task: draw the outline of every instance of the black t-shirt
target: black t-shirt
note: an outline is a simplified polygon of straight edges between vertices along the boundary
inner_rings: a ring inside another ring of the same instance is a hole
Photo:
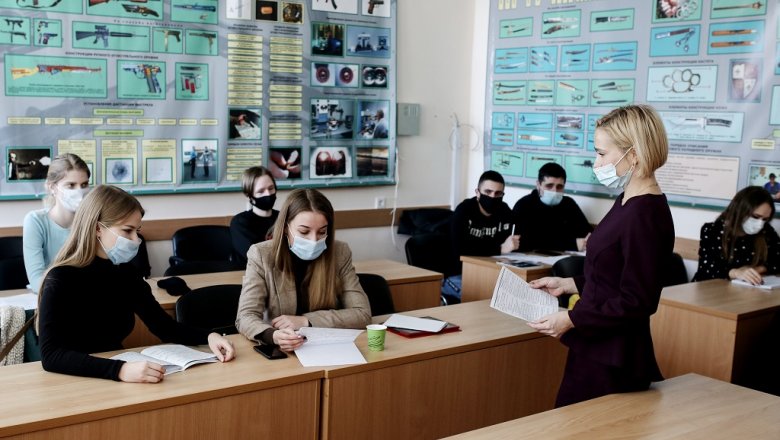
[[[267,240],[270,236],[274,224],[279,215],[279,211],[273,209],[271,217],[262,217],[257,215],[251,210],[239,213],[232,218],[230,225],[230,230],[232,242],[236,260],[244,267],[247,262],[247,253],[250,247],[254,244]]]
[[[538,190],[534,189],[530,194],[518,200],[513,209],[517,228],[516,234],[520,234],[520,244],[519,251],[524,252],[535,250],[577,250],[576,239],[584,237],[593,230],[591,226],[575,201],[566,195],[557,206],[550,206],[543,203],[540,198]]]
[[[454,257],[467,256],[491,256],[501,254],[501,244],[512,234],[513,216],[511,211],[506,203],[501,202],[495,213],[486,217],[480,210],[476,196],[462,202],[456,209],[452,217],[451,230]],[[459,261],[456,267],[460,267]]]

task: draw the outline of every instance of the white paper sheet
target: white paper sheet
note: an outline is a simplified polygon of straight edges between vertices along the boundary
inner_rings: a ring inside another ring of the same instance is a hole
[[[516,274],[506,268],[502,267],[497,280],[490,306],[495,309],[526,321],[533,321],[547,315],[558,311],[558,302],[557,298],[541,290],[531,288],[526,281]]]
[[[5,297],[0,297],[0,305],[6,305],[23,307],[26,310],[32,310],[37,309],[37,305],[38,299],[37,295],[30,293],[21,294]]]
[[[569,256],[565,254],[564,255],[546,256],[535,254],[530,254],[514,252],[507,254],[503,254],[499,256],[494,256],[493,258],[500,262],[501,261],[521,261],[533,263],[539,265],[543,264],[552,265],[558,261]]]
[[[753,285],[745,280],[739,279],[733,279],[732,283],[746,286],[759,288],[767,290],[780,289],[780,276],[764,276],[762,285]]]
[[[354,343],[355,338],[364,330],[305,327],[299,330],[299,334],[306,336],[307,340],[295,352],[298,359],[304,367],[345,365],[366,363],[365,359]]]
[[[383,324],[389,327],[425,331],[435,333],[441,331],[446,326],[447,322],[431,319],[426,319],[399,314],[394,314]]]

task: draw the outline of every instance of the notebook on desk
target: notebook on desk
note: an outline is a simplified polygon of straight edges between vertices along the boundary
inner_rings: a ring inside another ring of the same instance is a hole
[[[404,337],[410,338],[414,338],[435,335],[454,332],[460,331],[460,327],[455,324],[447,322],[444,328],[437,332],[432,332],[393,327],[388,327],[387,331],[397,334]],[[437,320],[436,318],[428,316],[420,318],[427,319]]]
[[[764,276],[763,279],[763,283],[759,285],[754,285],[744,280],[740,279],[736,279],[732,280],[732,283],[746,286],[759,288],[767,290],[780,289],[780,276]]]

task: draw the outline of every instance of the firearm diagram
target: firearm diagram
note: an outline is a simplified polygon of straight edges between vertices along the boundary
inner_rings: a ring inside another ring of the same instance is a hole
[[[77,30],[75,34],[76,36],[76,40],[80,40],[88,38],[94,37],[93,45],[95,45],[102,40],[104,49],[109,47],[109,37],[124,38],[147,37],[147,35],[138,34],[127,32],[110,31],[107,25],[94,25],[94,30],[90,31]]]
[[[22,67],[18,68],[11,68],[11,73],[14,80],[25,77],[41,74],[45,74],[56,75],[60,73],[94,73],[103,71],[100,67],[92,68],[84,66],[58,65],[39,64],[35,67],[29,68]]]
[[[177,43],[181,43],[181,30],[161,29],[155,29],[155,32],[159,32],[163,34],[164,48],[165,52],[168,52],[169,42],[169,37],[173,36],[176,39]]]
[[[214,41],[217,37],[217,34],[212,32],[190,32],[186,35],[193,37],[198,37],[207,39],[209,48],[208,53],[211,54],[213,53],[214,45]]]
[[[36,29],[35,33],[37,36],[37,45],[49,45],[49,41],[59,36],[59,21],[38,20],[35,27]]]
[[[194,94],[201,88],[202,84],[201,66],[181,66],[180,70],[181,90]]]
[[[121,66],[123,70],[134,74],[137,79],[145,79],[149,93],[153,93],[158,94],[162,92],[162,89],[157,76],[162,71],[160,67],[156,65],[148,64],[123,63]]]
[[[25,26],[25,21],[21,19],[4,18],[4,21],[8,30],[4,29],[0,31],[5,34],[10,34],[10,43],[14,43],[14,37],[21,37],[25,41],[27,41],[27,33],[22,31]],[[17,26],[20,30],[16,31]]]

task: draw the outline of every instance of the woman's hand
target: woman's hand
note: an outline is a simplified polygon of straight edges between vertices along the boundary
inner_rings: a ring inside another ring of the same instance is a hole
[[[728,274],[730,279],[741,279],[746,281],[754,285],[758,285],[762,284],[763,280],[760,269],[755,267],[749,266],[744,266],[739,268],[731,269]]]
[[[544,290],[546,292],[557,297],[565,293],[576,294],[578,291],[573,279],[574,278],[546,277],[528,282],[532,288]]]
[[[217,333],[210,333],[208,336],[208,344],[211,350],[221,362],[227,362],[231,360],[235,357],[235,350],[231,341]]]
[[[160,365],[155,363],[144,361],[138,362],[127,362],[122,365],[119,372],[119,378],[122,382],[139,383],[157,383],[163,380],[164,374],[164,368]]]
[[[527,325],[543,334],[557,338],[559,338],[574,326],[567,311],[561,311],[546,316],[532,322],[528,322]]]
[[[278,317],[273,319],[271,323],[273,327],[280,330],[285,329],[297,330],[303,327],[308,327],[309,323],[308,319],[302,316],[288,315],[282,315]]]
[[[304,337],[295,333],[292,329],[283,329],[282,330],[278,330],[273,333],[273,341],[282,351],[289,352],[293,351],[302,345],[305,341]]]

